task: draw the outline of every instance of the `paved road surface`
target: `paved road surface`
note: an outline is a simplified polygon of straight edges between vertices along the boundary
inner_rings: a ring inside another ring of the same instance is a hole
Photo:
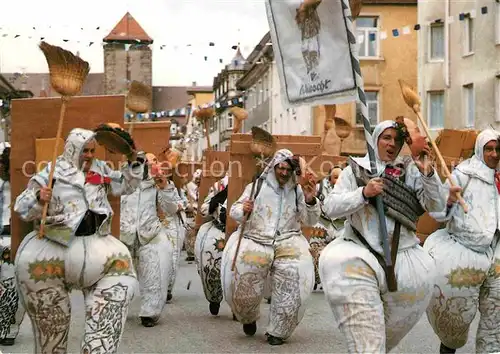
[[[196,272],[195,265],[184,262],[185,255],[183,255],[180,271],[174,292],[174,299],[166,307],[159,325],[153,328],[145,328],[141,326],[137,316],[139,308],[139,296],[135,298],[129,315],[119,353],[271,353],[345,353],[345,346],[339,333],[334,326],[332,314],[325,300],[322,292],[314,292],[303,320],[290,339],[281,347],[272,347],[267,344],[264,336],[269,306],[264,301],[261,308],[262,316],[258,323],[258,331],[255,337],[249,338],[245,336],[239,323],[232,320],[231,312],[227,304],[223,302],[219,317],[211,316],[208,310],[208,304],[204,298],[200,281]],[[392,353],[438,353],[439,343],[429,326],[424,316],[418,324]],[[69,337],[69,353],[78,353],[83,326],[83,299],[80,292],[75,292],[72,297],[73,319]],[[33,353],[33,345],[30,321],[26,315],[14,347],[0,347],[3,353]],[[475,323],[467,346],[458,351],[458,353],[474,353]],[[190,290],[187,290],[187,284],[191,280]]]

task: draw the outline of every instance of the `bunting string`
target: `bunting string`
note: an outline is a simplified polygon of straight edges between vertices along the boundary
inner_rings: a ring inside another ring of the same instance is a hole
[[[139,39],[135,39],[135,43],[130,43],[124,44],[126,50],[130,50],[139,49],[144,46],[156,50],[173,50],[177,52],[185,52],[193,56],[193,51],[202,51],[206,48],[212,48],[220,50],[237,50],[240,46],[237,44],[222,43],[214,41],[195,41],[188,43],[159,43],[155,42],[151,44],[145,43]],[[386,30],[379,30],[375,33],[369,33],[368,38],[369,41],[383,40],[390,38],[400,38],[413,32],[419,31],[424,27],[439,23],[444,23],[444,19],[438,18],[432,21],[427,21],[423,23],[411,24],[406,25],[399,28],[394,28]],[[55,38],[53,35],[47,36],[49,31],[35,27],[30,30],[9,30],[0,26],[0,44],[3,39],[14,39],[39,41],[44,40],[48,37]],[[123,42],[115,41],[103,42],[102,38],[106,36],[111,30],[100,33],[100,38],[95,35],[91,35],[96,39],[84,39],[60,37],[60,33],[67,33],[71,31],[57,31],[59,37],[57,39],[65,43],[78,43],[89,47],[97,45],[103,46],[107,44],[119,43],[123,44]],[[466,13],[460,13],[447,18],[449,24],[458,23],[465,20],[467,17],[474,18],[480,18],[494,13],[488,6],[484,6],[477,10],[473,9]],[[205,61],[218,61],[221,65],[225,61],[220,57],[207,54],[200,57]],[[84,33],[100,31],[102,26],[98,26],[91,28],[80,27],[80,32]],[[358,35],[357,41],[361,44],[367,39],[364,35]],[[251,49],[250,46],[244,46],[244,51]],[[495,0],[497,4],[500,0]],[[258,46],[254,49],[259,50]],[[47,29],[51,29],[50,25]],[[46,34],[42,36],[42,32]],[[273,45],[269,43],[266,45]]]

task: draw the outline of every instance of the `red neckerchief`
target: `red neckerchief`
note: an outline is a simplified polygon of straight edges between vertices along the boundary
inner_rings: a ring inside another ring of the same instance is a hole
[[[385,169],[385,174],[395,178],[399,178],[401,175],[401,169],[390,165],[388,165]]]
[[[500,172],[496,171],[498,172],[495,172],[495,182],[497,189],[497,190],[500,195]]]
[[[102,176],[99,174],[95,172],[91,171],[89,171],[86,176],[86,183],[97,185],[102,184],[109,184],[111,183],[111,179],[108,177]]]

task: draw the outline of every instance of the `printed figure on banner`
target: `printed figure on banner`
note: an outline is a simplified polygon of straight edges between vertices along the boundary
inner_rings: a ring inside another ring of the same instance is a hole
[[[266,0],[266,7],[270,28],[270,32],[281,84],[283,103],[287,106],[297,106],[305,104],[339,104],[357,100],[357,89],[352,62],[356,59],[358,53],[351,52],[349,39],[354,37],[347,27],[344,10],[350,5],[345,1],[301,0]]]

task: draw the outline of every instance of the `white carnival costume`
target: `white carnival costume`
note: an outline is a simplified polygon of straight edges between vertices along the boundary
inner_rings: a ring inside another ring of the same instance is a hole
[[[121,239],[131,250],[138,263],[137,269],[142,301],[140,315],[143,325],[150,327],[157,323],[165,304],[172,270],[173,248],[161,223],[161,218],[165,215],[175,215],[178,209],[177,194],[174,186],[170,184],[164,189],[159,189],[150,174],[146,165],[146,169],[144,177],[139,187],[130,195],[122,196],[121,203]]]
[[[63,154],[57,158],[51,200],[49,204],[44,237],[40,239],[37,231],[44,206],[38,201],[40,188],[48,185],[50,164],[29,181],[27,189],[17,197],[14,209],[24,221],[35,221],[35,231],[29,233],[20,244],[15,261],[16,277],[22,300],[33,325],[35,344],[34,353],[63,353],[67,351],[68,334],[71,322],[70,291],[74,289],[82,289],[86,302],[85,329],[81,352],[96,353],[116,353],[121,339],[129,307],[137,282],[130,254],[126,246],[110,233],[113,212],[107,197],[108,191],[117,196],[134,192],[141,181],[144,159],[124,165],[120,171],[111,170],[104,161],[94,159],[87,175],[81,170],[80,157],[86,144],[94,139],[94,132],[78,128],[71,131],[66,141]]]
[[[172,300],[172,293],[179,267],[180,258],[186,234],[186,215],[185,211],[188,205],[188,202],[182,188],[176,188],[175,184],[171,181],[169,181],[169,188],[173,189],[174,199],[178,207],[176,213],[166,214],[163,223],[164,228],[168,234],[173,250],[172,264],[169,279],[167,301]]]
[[[195,223],[195,219],[197,214],[198,208],[199,186],[199,182],[201,178],[202,170],[198,168],[193,174],[192,180],[186,185],[186,197],[190,204],[193,211],[192,217],[187,220],[187,223],[189,231],[186,235],[185,240],[185,247],[187,255],[186,261],[194,261],[194,247],[196,238]]]
[[[20,300],[16,287],[14,268],[14,263],[11,257],[11,237],[10,232],[11,210],[10,171],[10,145],[7,141],[0,144],[0,160],[3,165],[2,168],[5,169],[5,176],[0,177],[0,220],[1,224],[0,245],[0,345],[13,345],[18,334],[25,312]]]
[[[349,353],[385,353],[393,349],[421,318],[429,302],[433,286],[435,267],[432,258],[419,246],[420,242],[415,233],[417,219],[425,211],[439,211],[444,209],[445,203],[444,193],[440,179],[434,170],[430,176],[423,176],[410,157],[408,162],[399,157],[390,164],[380,160],[377,146],[379,138],[387,128],[396,128],[395,121],[384,121],[375,127],[373,137],[378,175],[384,179],[384,183],[389,182],[392,174],[393,187],[397,187],[403,197],[403,205],[411,206],[411,210],[401,209],[397,220],[393,217],[390,208],[385,214],[391,249],[398,249],[393,254],[398,291],[389,293],[386,275],[377,209],[363,195],[363,184],[358,185],[357,179],[363,177],[363,171],[371,171],[370,161],[368,157],[352,159],[349,166],[342,171],[333,191],[325,200],[324,207],[326,214],[332,218],[347,217],[343,236],[331,242],[323,251],[319,260],[320,274],[324,291],[340,330],[346,340]],[[391,196],[392,188],[384,188],[383,198]]]
[[[435,333],[450,352],[465,345],[468,338],[469,328],[479,308],[480,316],[476,339],[476,353],[500,352],[500,324],[499,320],[500,298],[500,264],[499,225],[500,181],[499,170],[492,169],[485,164],[483,155],[485,145],[492,140],[498,141],[500,134],[492,130],[485,130],[477,136],[474,155],[469,159],[461,163],[453,170],[452,178],[462,189],[462,195],[469,209],[467,214],[460,205],[456,204],[441,213],[431,213],[432,217],[441,222],[447,222],[446,228],[438,230],[426,239],[424,247],[436,261],[437,275],[432,299],[427,311],[427,317]]]
[[[250,195],[252,185],[247,185],[242,195],[231,207],[230,215],[240,226],[230,237],[223,252],[221,274],[225,299],[242,325],[246,334],[253,335],[256,330],[256,322],[260,315],[260,304],[262,300],[265,283],[270,273],[272,277],[272,294],[269,323],[267,334],[270,345],[277,338],[279,344],[290,336],[302,319],[305,309],[306,302],[310,295],[314,284],[314,268],[308,242],[301,232],[301,223],[308,225],[316,224],[320,212],[319,201],[315,200],[315,204],[307,206],[301,186],[297,184],[294,174],[284,186],[280,187],[274,170],[275,166],[293,157],[289,150],[284,149],[276,152],[272,160],[261,176],[263,180],[259,191],[259,180],[256,181],[258,194],[254,202],[253,210],[248,219],[237,258],[235,272],[231,269],[240,233],[241,225],[244,218],[243,203],[255,197]]]
[[[205,223],[201,226],[197,234],[195,245],[195,255],[198,271],[203,287],[205,297],[210,304],[209,308],[212,315],[217,315],[223,298],[221,278],[221,258],[225,243],[226,210],[227,206],[227,193],[228,175],[210,188],[209,192],[201,208],[201,214],[204,218],[212,216],[212,220]]]
[[[321,212],[319,221],[315,226],[315,228],[324,230],[324,232],[318,235],[314,234],[310,237],[309,242],[314,262],[315,272],[315,283],[314,290],[321,282],[319,274],[319,258],[324,248],[332,241],[342,234],[342,231],[344,227],[345,218],[341,218],[333,220],[327,216],[323,209],[323,204],[328,195],[333,191],[333,187],[330,182],[330,175],[321,180],[317,185],[317,197],[321,204]]]

